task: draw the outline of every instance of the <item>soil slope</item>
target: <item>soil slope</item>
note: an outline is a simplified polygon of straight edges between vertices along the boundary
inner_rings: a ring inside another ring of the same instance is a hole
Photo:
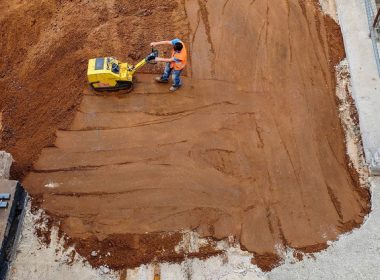
[[[54,146],[44,149],[33,170],[24,181],[26,188],[55,219],[77,248],[94,265],[107,264],[114,268],[136,265],[156,259],[177,259],[172,247],[179,239],[177,234],[159,234],[193,228],[203,235],[218,239],[235,235],[243,247],[256,254],[256,262],[266,270],[276,259],[277,248],[287,246],[305,251],[314,251],[325,247],[326,242],[360,224],[369,209],[367,192],[356,186],[347,166],[342,131],[336,108],[334,66],[344,55],[339,29],[332,20],[323,16],[313,1],[289,0],[272,2],[261,0],[186,0],[166,9],[155,0],[148,10],[133,9],[151,1],[108,2],[105,6],[80,1],[63,3],[60,12],[45,20],[56,19],[58,25],[71,26],[73,31],[80,30],[83,23],[86,36],[77,35],[81,40],[80,49],[69,33],[63,32],[59,38],[53,31],[40,37],[40,45],[26,52],[31,57],[46,49],[44,44],[59,45],[63,37],[66,48],[75,48],[74,54],[83,61],[75,63],[74,57],[68,56],[63,59],[72,73],[60,80],[50,79],[41,72],[40,84],[55,82],[57,89],[51,93],[65,98],[64,80],[71,80],[78,97],[85,74],[72,66],[85,67],[87,57],[100,55],[103,40],[111,45],[107,50],[117,56],[125,51],[124,44],[136,47],[148,45],[151,40],[180,36],[190,45],[191,61],[184,87],[176,94],[166,94],[167,86],[153,84],[151,75],[140,75],[135,92],[124,97],[94,95],[87,91],[71,125],[67,129],[58,131]],[[75,17],[64,10],[82,5],[77,15],[85,11],[90,18],[85,25],[87,16]],[[111,256],[100,258],[90,257],[91,250],[98,250],[105,256],[111,251]],[[190,37],[175,32],[189,26]],[[48,56],[63,52],[58,48],[53,52],[47,51]],[[105,14],[109,16],[94,22],[91,17],[101,18]],[[137,49],[135,55],[140,56],[143,50]],[[25,60],[19,64],[29,69]],[[100,6],[108,13],[99,12]],[[129,42],[129,31],[134,32]]]
[[[0,148],[11,153],[15,160],[12,170],[13,178],[19,179],[29,170],[32,163],[37,158],[43,147],[54,144],[55,130],[65,128],[71,123],[86,84],[87,59],[93,57],[111,55],[130,62],[136,62],[150,52],[149,42],[157,39],[178,36],[186,37],[187,26],[179,23],[184,17],[183,11],[175,1],[155,0],[111,0],[105,1],[59,0],[30,1],[24,0],[0,0],[0,54],[0,109],[2,113],[2,128]],[[144,72],[158,72],[152,67],[145,67]],[[167,22],[167,17],[174,20]]]

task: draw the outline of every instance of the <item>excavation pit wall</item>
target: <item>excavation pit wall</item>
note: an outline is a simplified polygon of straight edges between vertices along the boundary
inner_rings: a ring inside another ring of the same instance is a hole
[[[335,97],[335,66],[345,56],[339,28],[334,21],[322,14],[316,4],[310,1],[284,1],[272,6],[267,1],[192,1],[177,2],[176,9],[186,16],[177,20],[190,31],[189,37],[183,30],[184,41],[190,46],[191,60],[184,86],[178,93],[168,94],[166,86],[152,84],[150,75],[140,75],[134,92],[127,96],[97,96],[86,90],[72,122],[57,132],[55,141],[51,141],[51,147],[45,148],[23,183],[34,198],[34,206],[43,208],[50,216],[50,225],[57,224],[72,245],[95,266],[104,265],[119,269],[153,261],[180,260],[173,247],[181,239],[177,232],[187,229],[196,231],[202,236],[220,239],[235,236],[242,248],[255,254],[255,263],[266,271],[280,261],[278,250],[285,247],[295,248],[303,252],[313,252],[325,248],[327,240],[334,240],[340,234],[360,225],[369,210],[369,193],[357,184],[348,167],[344,143],[344,135],[339,119]],[[123,12],[117,9],[116,3],[103,8],[121,21],[127,16],[139,14],[139,10]],[[112,36],[120,35],[108,17],[98,29],[113,30]],[[152,14],[157,21],[166,12],[157,9]],[[121,43],[118,39],[112,49],[121,51]],[[105,257],[101,259],[90,255],[94,250]],[[177,37],[173,29],[166,36]],[[149,24],[149,12],[143,18]],[[73,85],[81,79],[73,77]],[[87,46],[89,35],[82,45]],[[71,4],[62,4],[63,10]],[[123,33],[126,41],[130,35]]]

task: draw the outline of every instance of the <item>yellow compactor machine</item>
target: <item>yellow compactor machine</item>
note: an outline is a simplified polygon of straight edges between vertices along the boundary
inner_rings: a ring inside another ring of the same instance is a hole
[[[158,51],[152,48],[152,52],[145,58],[135,65],[119,62],[116,58],[110,57],[106,57],[94,58],[89,60],[88,65],[87,75],[89,84],[94,90],[99,91],[114,91],[123,89],[129,91],[133,90],[133,76],[136,71],[147,63],[155,63],[155,58],[158,57]]]

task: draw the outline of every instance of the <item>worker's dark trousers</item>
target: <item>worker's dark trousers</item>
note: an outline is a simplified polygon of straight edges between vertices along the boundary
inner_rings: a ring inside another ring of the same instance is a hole
[[[180,75],[182,71],[183,70],[175,70],[171,68],[170,67],[170,63],[167,63],[165,67],[164,74],[163,72],[162,79],[164,80],[168,80],[170,76],[171,73],[172,75],[173,85],[174,87],[178,87],[182,85],[181,78],[180,80]]]

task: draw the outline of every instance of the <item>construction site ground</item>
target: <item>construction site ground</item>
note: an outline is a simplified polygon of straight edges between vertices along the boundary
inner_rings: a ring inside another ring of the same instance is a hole
[[[32,198],[15,262],[10,275],[11,279],[63,278],[81,274],[83,279],[149,279],[155,273],[166,279],[288,279],[284,276],[296,267],[304,277],[301,267],[325,258],[321,252],[342,234],[348,233],[362,224],[371,207],[368,181],[362,167],[361,138],[356,133],[357,155],[349,155],[347,126],[342,118],[344,103],[338,93],[340,80],[335,68],[345,57],[342,37],[336,21],[323,13],[317,1],[280,1],[275,5],[267,1],[209,0],[163,1],[51,1],[26,1],[0,1],[2,30],[0,77],[2,114],[2,148],[12,153],[16,161],[12,173],[13,178],[20,179]],[[98,96],[88,89],[85,78],[88,58],[109,55],[135,63],[150,51],[149,42],[180,37],[189,46],[190,64],[185,73],[183,89],[173,94],[168,92],[168,87],[153,83],[153,76],[161,71],[160,65],[149,67],[137,76],[135,91],[127,95]],[[358,118],[351,104],[348,85],[345,90],[350,118],[357,127]],[[334,245],[325,252],[335,252]]]

